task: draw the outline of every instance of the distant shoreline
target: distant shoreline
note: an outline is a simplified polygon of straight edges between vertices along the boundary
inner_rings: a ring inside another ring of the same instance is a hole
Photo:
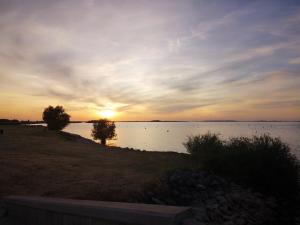
[[[198,120],[184,121],[179,120],[177,121],[169,121],[165,120],[167,121],[161,120],[163,121],[114,121],[117,122],[300,122],[300,121],[287,121],[271,120],[265,120],[251,121],[247,121],[231,120],[210,120],[196,121]],[[89,121],[85,122],[88,123],[89,123]],[[83,120],[82,122],[84,122]]]
[[[121,120],[119,121],[113,121],[116,122],[131,122],[138,123],[142,122],[153,123],[174,122],[186,123],[193,122],[197,122],[201,123],[210,122],[216,123],[220,122],[225,123],[246,122],[250,123],[255,122],[281,122],[300,122],[299,120],[294,121],[276,120],[256,120],[250,121],[244,120],[246,121],[238,120],[189,120],[145,120],[139,121],[141,120],[131,121]],[[11,120],[7,119],[0,119],[0,125],[8,125],[27,124],[43,124],[46,122],[42,121],[28,121],[30,120],[24,121],[20,121],[15,119]],[[96,121],[97,120],[91,120],[87,121],[70,121],[70,123],[92,123]]]

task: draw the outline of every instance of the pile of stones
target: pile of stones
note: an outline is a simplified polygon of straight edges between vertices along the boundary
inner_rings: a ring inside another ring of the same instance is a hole
[[[205,225],[248,225],[269,224],[273,225],[277,223],[277,218],[278,204],[275,198],[268,198],[260,194],[244,188],[234,183],[206,171],[194,170],[176,170],[165,178],[161,180],[160,184],[153,187],[145,193],[145,198],[147,203],[188,206],[192,206],[193,210],[193,215],[188,219],[184,221],[183,225],[194,225],[198,224]]]

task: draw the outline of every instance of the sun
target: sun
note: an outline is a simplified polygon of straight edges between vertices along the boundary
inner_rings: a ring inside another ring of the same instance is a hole
[[[106,118],[110,118],[116,115],[116,111],[108,109],[104,109],[106,110],[102,110],[98,113],[101,117]]]

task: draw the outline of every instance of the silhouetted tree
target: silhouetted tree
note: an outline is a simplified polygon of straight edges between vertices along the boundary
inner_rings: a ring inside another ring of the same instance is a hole
[[[43,113],[43,121],[48,124],[47,125],[48,129],[53,130],[61,130],[69,124],[70,120],[70,115],[67,114],[62,106],[61,106],[52,107],[54,106],[50,106],[46,108],[45,109]]]
[[[112,138],[116,137],[115,128],[116,127],[114,122],[106,119],[101,119],[93,123],[92,135],[95,140],[100,140],[101,142],[101,144],[106,145],[106,140],[109,139],[114,139]]]

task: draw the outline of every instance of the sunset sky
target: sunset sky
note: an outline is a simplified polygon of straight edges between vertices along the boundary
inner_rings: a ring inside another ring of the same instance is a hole
[[[0,118],[40,120],[43,109],[49,105],[63,105],[73,120],[83,120],[96,119],[106,114],[117,120],[219,120],[224,119],[247,120],[300,120],[300,1],[276,0],[247,1],[152,0],[62,0],[58,1],[42,0],[0,0]]]

